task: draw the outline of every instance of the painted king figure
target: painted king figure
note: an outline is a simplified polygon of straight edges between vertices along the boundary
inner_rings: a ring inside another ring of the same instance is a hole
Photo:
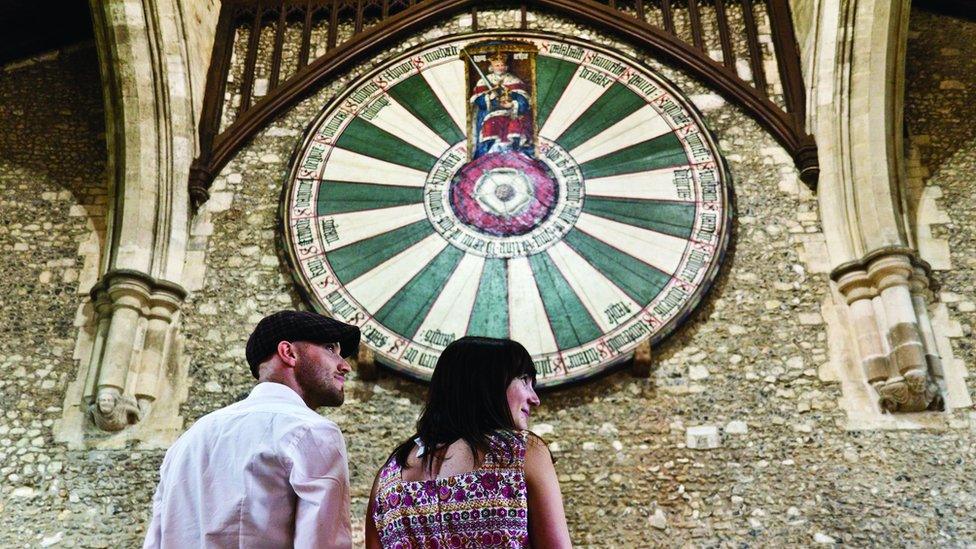
[[[534,138],[533,118],[529,86],[517,76],[509,72],[509,55],[499,51],[489,57],[490,71],[486,74],[480,74],[470,99],[476,113],[473,122],[474,150],[472,161],[490,152],[519,151],[534,157]]]

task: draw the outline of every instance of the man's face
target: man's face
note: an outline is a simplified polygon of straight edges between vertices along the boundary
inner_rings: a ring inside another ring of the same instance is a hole
[[[297,361],[295,367],[295,373],[297,381],[304,393],[306,402],[320,406],[336,407],[342,404],[344,400],[344,389],[345,375],[351,371],[350,365],[340,356],[341,349],[338,343],[320,343],[302,342],[296,346],[297,351]]]
[[[506,62],[502,60],[491,60],[491,67],[492,71],[496,74],[502,74],[507,72],[508,68]]]

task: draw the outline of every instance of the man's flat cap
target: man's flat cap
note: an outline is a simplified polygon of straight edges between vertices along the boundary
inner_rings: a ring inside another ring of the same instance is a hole
[[[284,341],[294,342],[303,341],[317,343],[340,343],[340,355],[344,358],[357,354],[360,340],[360,331],[358,327],[312,312],[284,310],[267,316],[259,322],[250,336],[246,345],[246,358],[253,376],[258,379],[258,366],[276,351],[279,342]]]

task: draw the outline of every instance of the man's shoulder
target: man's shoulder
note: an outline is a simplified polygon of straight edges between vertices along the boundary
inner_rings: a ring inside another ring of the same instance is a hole
[[[189,427],[182,438],[192,437],[213,430],[222,430],[236,426],[241,427],[258,424],[266,425],[280,437],[286,437],[293,432],[312,430],[317,433],[341,435],[339,428],[334,422],[322,416],[306,406],[285,402],[264,402],[254,399],[246,398],[210,412],[201,417]]]
[[[336,422],[314,413],[315,417],[307,417],[296,423],[293,430],[301,436],[307,436],[315,438],[321,441],[344,441],[342,433]]]

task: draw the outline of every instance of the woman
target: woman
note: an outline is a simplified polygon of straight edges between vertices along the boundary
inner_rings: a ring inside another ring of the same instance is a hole
[[[539,437],[527,431],[529,415],[540,402],[534,390],[536,372],[530,356],[521,344],[510,340],[466,336],[447,346],[437,363],[430,382],[427,401],[417,424],[417,433],[396,448],[374,481],[366,516],[366,547],[518,547],[559,548],[571,546],[558,482],[549,450]]]

